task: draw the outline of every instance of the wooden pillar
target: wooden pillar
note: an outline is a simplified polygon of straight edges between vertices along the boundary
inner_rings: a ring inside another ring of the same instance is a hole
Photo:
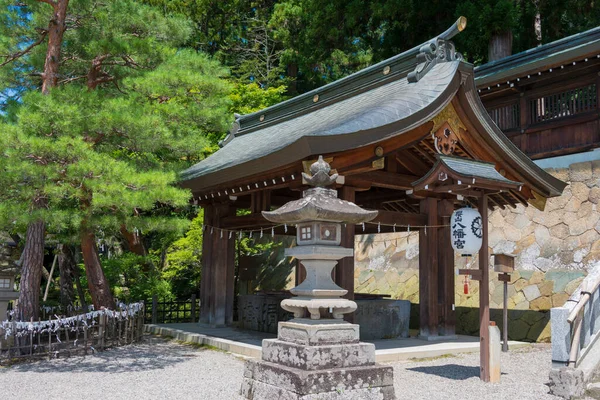
[[[481,279],[479,283],[480,307],[480,378],[485,382],[490,382],[490,373],[489,362],[490,358],[489,339],[489,325],[490,321],[489,304],[489,273],[488,226],[488,196],[484,193],[479,202],[479,210],[482,220],[482,246],[479,252],[479,268],[481,272]]]
[[[438,267],[439,271],[438,290],[438,300],[441,318],[441,329],[440,334],[446,336],[455,336],[455,331],[456,321],[454,308],[455,298],[455,276],[454,271],[455,267],[454,258],[454,253],[451,242],[451,235],[450,220],[454,207],[452,200],[443,200],[439,203],[438,212],[440,225],[448,225],[439,229],[438,246]]]
[[[236,210],[225,204],[218,204],[205,207],[205,224],[208,225],[204,232],[203,241],[203,270],[201,284],[201,316],[200,321],[215,326],[224,326],[231,323],[233,319],[233,308],[235,269],[234,263],[235,259],[235,238],[229,238],[228,233],[220,230],[221,219]]]
[[[212,285],[210,284],[212,280],[212,244],[213,235],[210,234],[210,228],[206,228],[203,233],[202,252],[202,267],[200,289],[200,298],[201,302],[200,307],[200,318],[199,322],[208,324],[210,321],[210,312],[212,295],[211,294]],[[213,226],[214,206],[212,205],[207,205],[203,207],[204,213],[204,224],[208,226]]]
[[[335,269],[335,283],[339,286],[348,291],[348,293],[343,297],[352,300],[354,299],[354,257],[346,257],[338,261],[338,264]],[[346,226],[342,225],[341,234],[341,246],[347,248],[354,248],[355,230],[355,226],[352,224],[346,224]],[[346,201],[355,202],[355,189],[351,187],[343,186],[340,190],[339,198]]]
[[[423,338],[438,335],[439,314],[438,311],[438,255],[437,251],[438,243],[438,233],[436,228],[422,228],[419,232],[419,287],[420,331],[419,335]],[[420,212],[427,215],[427,226],[436,226],[438,218],[438,200],[434,198],[427,198],[420,201]]]

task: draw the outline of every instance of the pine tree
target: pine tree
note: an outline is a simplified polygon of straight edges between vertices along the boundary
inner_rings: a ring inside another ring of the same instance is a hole
[[[20,103],[17,111],[12,111],[1,129],[4,143],[0,165],[4,173],[0,184],[11,189],[0,195],[0,208],[4,222],[23,226],[32,220],[43,221],[51,231],[80,241],[90,293],[95,307],[114,307],[114,301],[100,263],[97,246],[97,233],[116,232],[124,228],[134,233],[157,229],[179,229],[187,223],[176,216],[153,216],[151,211],[159,207],[180,207],[189,203],[189,192],[175,187],[176,171],[196,161],[208,143],[206,138],[209,133],[224,131],[228,118],[227,110],[229,85],[222,79],[227,73],[217,63],[193,51],[177,51],[177,46],[188,39],[191,29],[186,20],[177,16],[164,16],[160,11],[132,0],[72,1],[60,0],[67,29],[56,28],[56,13],[51,14],[34,1],[14,13],[9,5],[3,19],[18,18],[35,33],[37,23],[50,19],[47,32],[40,32],[41,41],[5,65],[5,75],[15,77],[12,87],[5,88],[5,92],[19,93]],[[20,40],[11,40],[5,54],[17,54],[31,39],[24,37]],[[51,60],[57,64],[47,75],[42,66],[52,48]],[[52,29],[64,31],[62,40],[50,42]],[[37,299],[33,299],[26,314],[35,316]],[[39,294],[39,283],[31,282],[29,290]],[[42,207],[33,206],[39,197],[45,202]],[[43,248],[38,245],[36,254],[43,254]]]

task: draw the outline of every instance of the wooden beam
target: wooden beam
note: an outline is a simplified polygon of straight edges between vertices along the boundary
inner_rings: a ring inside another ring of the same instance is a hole
[[[270,227],[275,224],[265,219],[260,213],[251,214],[240,216],[228,216],[223,218],[221,223],[221,227],[225,229],[232,230],[237,230],[249,228],[253,228]]]
[[[428,172],[431,166],[429,165],[420,158],[416,156],[411,152],[407,148],[398,152],[396,156],[396,161],[406,169],[415,175],[422,176]]]
[[[377,217],[370,222],[375,223],[380,223],[383,225],[393,226],[395,224],[402,226],[410,225],[413,226],[423,226],[428,224],[428,218],[426,214],[422,213],[418,214],[399,212],[389,211],[383,210],[379,210]],[[429,224],[430,225],[437,225],[437,221],[435,224]]]
[[[396,190],[406,190],[412,188],[412,183],[420,178],[415,175],[407,175],[384,171],[373,171],[369,172],[366,172],[356,176],[365,181],[370,182],[372,186]]]

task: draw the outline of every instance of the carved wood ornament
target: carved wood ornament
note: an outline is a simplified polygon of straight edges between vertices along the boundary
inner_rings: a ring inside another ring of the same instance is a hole
[[[435,147],[439,154],[452,155],[454,152],[459,141],[458,133],[461,128],[466,131],[466,128],[460,119],[451,103],[450,103],[433,119],[434,125],[432,132],[432,138],[434,141]]]

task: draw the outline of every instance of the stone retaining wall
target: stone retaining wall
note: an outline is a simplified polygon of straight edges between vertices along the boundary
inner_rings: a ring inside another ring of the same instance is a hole
[[[509,286],[509,338],[515,340],[550,341],[549,308],[563,305],[580,283],[590,269],[600,262],[600,211],[597,207],[600,200],[600,160],[572,164],[569,168],[547,170],[554,176],[569,183],[562,196],[548,200],[544,211],[520,205],[514,209],[496,210],[489,215],[489,239],[490,253],[511,253],[516,255],[516,271]],[[418,232],[381,235],[356,236],[355,249],[355,291],[364,293],[391,294],[393,298],[409,300],[413,305],[418,303]],[[470,282],[468,295],[464,295],[463,276],[456,276],[457,333],[474,334],[478,332],[478,282]],[[493,320],[500,324],[503,295],[502,283],[497,280],[497,274],[490,272],[490,302]],[[463,268],[468,264],[477,269],[478,257],[468,260],[457,256],[456,267]],[[413,318],[418,309],[413,306]],[[416,317],[411,323],[416,326]]]

